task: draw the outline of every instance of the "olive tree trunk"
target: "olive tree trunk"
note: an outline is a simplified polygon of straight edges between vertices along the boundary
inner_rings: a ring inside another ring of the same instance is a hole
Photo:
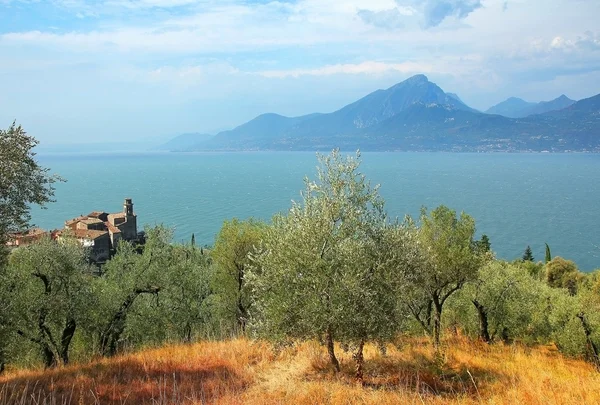
[[[364,355],[363,351],[365,340],[361,340],[355,353],[353,357],[356,363],[355,374],[356,381],[364,385],[364,374],[363,370],[364,362]]]
[[[326,343],[327,349],[331,364],[332,364],[336,372],[340,372],[340,365],[338,360],[335,354],[334,345],[333,334],[330,327],[327,328],[326,337]]]
[[[581,312],[576,316],[579,318],[585,333],[586,341],[586,346],[588,353],[589,358],[600,372],[600,358],[599,349],[591,338],[592,332],[591,328],[585,316],[585,312]]]
[[[476,299],[472,301],[477,311],[479,319],[479,337],[483,342],[490,343],[491,339],[489,331],[488,320],[487,312],[484,306],[480,304]]]

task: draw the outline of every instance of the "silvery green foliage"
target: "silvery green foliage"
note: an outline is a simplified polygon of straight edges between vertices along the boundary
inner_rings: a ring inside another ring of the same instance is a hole
[[[6,130],[0,130],[0,246],[8,233],[20,231],[29,226],[31,204],[37,204],[42,206],[51,201],[54,194],[54,182],[62,180],[57,176],[49,174],[49,169],[39,166],[35,158],[34,148],[39,142],[32,137],[27,135],[23,128],[14,123]]]
[[[150,344],[160,344],[166,342],[190,342],[200,338],[206,336],[206,326],[211,317],[208,301],[211,291],[210,283],[212,272],[208,257],[202,253],[201,249],[188,245],[171,245],[169,249],[162,252],[168,260],[161,272],[165,275],[162,279],[155,281],[154,286],[161,288],[156,294],[141,294],[136,300],[132,307],[122,339],[128,346],[138,347]]]
[[[29,246],[20,248],[11,255],[5,280],[10,287],[9,291],[10,307],[7,327],[10,332],[16,357],[23,354],[20,348],[33,346],[38,349],[46,366],[53,366],[69,361],[70,344],[76,332],[80,331],[88,323],[90,311],[95,304],[91,287],[92,281],[92,269],[87,262],[85,251],[76,240],[66,240],[58,243],[47,237]]]
[[[503,261],[492,261],[479,270],[477,280],[468,284],[450,301],[449,314],[450,322],[459,326],[472,336],[481,335],[480,324],[482,315],[477,313],[475,304],[479,305],[487,319],[489,338],[492,340],[504,338],[515,338],[531,340],[545,334],[536,330],[536,312],[543,309],[539,306],[545,302],[547,290],[542,282],[533,278],[530,274],[519,267]]]
[[[246,275],[250,262],[249,255],[260,242],[266,224],[252,219],[241,221],[234,218],[230,221],[225,221],[218,234],[213,248],[210,253],[214,268],[213,287],[215,294],[213,298],[213,310],[217,312],[223,323],[223,328],[230,333],[236,331],[244,332],[247,323],[252,302],[249,289],[246,280]]]
[[[402,297],[414,317],[428,333],[432,335],[435,347],[439,347],[440,339],[442,310],[447,299],[469,282],[476,280],[479,268],[489,259],[487,253],[480,253],[474,242],[475,224],[473,218],[463,212],[457,217],[456,212],[444,206],[440,206],[429,213],[423,208],[420,219],[422,225],[418,229],[418,237],[420,249],[424,259],[416,272],[411,279],[410,293]]]
[[[58,176],[49,175],[49,169],[41,167],[35,159],[33,148],[39,143],[32,137],[27,135],[23,128],[14,123],[6,130],[0,129],[0,291],[0,373],[4,367],[5,349],[8,338],[7,326],[10,301],[7,299],[9,283],[3,279],[6,275],[6,262],[9,252],[5,245],[9,233],[23,230],[29,226],[31,204],[37,204],[43,206],[52,200],[54,193],[54,182],[61,180]]]
[[[560,350],[568,355],[583,356],[600,366],[598,354],[594,354],[591,346],[595,345],[597,351],[600,346],[600,292],[595,284],[588,284],[582,286],[577,295],[571,296],[566,290],[554,290],[555,294],[549,318],[552,329],[552,339]],[[586,337],[586,329],[590,335]]]
[[[211,292],[210,286],[211,272],[209,260],[202,252],[200,248],[172,244],[172,230],[161,226],[146,228],[146,244],[142,247],[135,247],[126,242],[120,243],[116,255],[104,266],[102,275],[94,280],[94,290],[98,298],[98,303],[93,314],[95,323],[89,332],[96,337],[99,352],[105,355],[112,355],[124,348],[133,348],[168,341],[190,341],[204,333],[204,327],[209,315],[206,302]]]
[[[294,202],[287,215],[274,216],[272,226],[266,230],[260,249],[251,256],[253,264],[249,278],[256,300],[253,315],[252,327],[257,334],[276,340],[318,338],[331,331],[336,340],[352,344],[367,340],[379,340],[391,337],[396,327],[397,298],[396,291],[402,284],[403,276],[402,269],[395,266],[397,260],[390,246],[401,237],[401,230],[387,227],[382,198],[378,195],[378,187],[371,187],[365,176],[359,173],[360,153],[353,157],[342,157],[337,149],[327,156],[318,155],[319,164],[317,181],[306,180],[301,203]]]
[[[576,295],[579,285],[583,279],[583,275],[578,270],[576,264],[572,261],[564,259],[558,256],[545,263],[545,271],[546,281],[549,286],[553,288],[564,288],[568,290],[571,295]]]

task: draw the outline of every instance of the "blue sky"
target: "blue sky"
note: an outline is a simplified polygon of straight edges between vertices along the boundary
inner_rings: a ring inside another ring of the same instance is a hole
[[[388,87],[415,74],[423,73],[447,91],[456,93],[470,106],[484,109],[512,95],[533,101],[553,99],[563,93],[576,100],[600,93],[600,0],[321,0],[270,1],[232,0],[0,0],[0,126],[5,128],[15,119],[44,144],[154,140],[188,132],[211,132],[241,124],[264,111],[290,115],[332,111],[376,89]]]

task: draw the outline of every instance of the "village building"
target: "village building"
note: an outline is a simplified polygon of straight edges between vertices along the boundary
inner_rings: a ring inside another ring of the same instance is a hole
[[[116,213],[107,213],[103,211],[96,211],[65,221],[64,229],[51,231],[50,232],[37,228],[32,229],[27,232],[12,234],[7,245],[12,248],[16,248],[28,245],[45,236],[50,237],[54,240],[70,237],[76,238],[84,247],[89,248],[89,257],[91,261],[101,264],[107,261],[117,248],[118,242],[123,240],[137,243],[140,239],[137,229],[137,216],[134,212],[132,198],[126,198],[123,205],[123,211]]]
[[[50,237],[55,238],[55,233],[49,232],[44,230],[40,228],[33,228],[23,232],[9,234],[9,239],[6,245],[10,248],[16,248],[29,245],[41,239],[46,236]]]
[[[93,211],[87,215],[81,216],[65,221],[65,230],[59,233],[58,237],[69,235],[78,239],[83,246],[89,247],[91,251],[90,256],[91,260],[98,263],[102,263],[108,260],[120,241],[123,240],[133,242],[138,241],[137,220],[137,216],[133,210],[133,203],[131,198],[126,198],[123,207],[123,211],[118,213],[107,213],[103,211]]]

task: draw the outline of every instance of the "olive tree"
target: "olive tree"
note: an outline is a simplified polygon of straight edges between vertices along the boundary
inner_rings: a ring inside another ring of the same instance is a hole
[[[208,256],[203,253],[202,249],[193,246],[176,244],[163,252],[168,258],[163,269],[161,278],[155,280],[154,285],[161,289],[155,294],[141,294],[134,302],[127,317],[125,330],[122,336],[122,341],[127,343],[131,346],[141,346],[149,344],[159,344],[170,341],[190,343],[197,338],[206,334],[208,321],[211,317],[210,309],[206,306],[212,290],[210,286],[212,270]]]
[[[462,318],[463,325],[468,326],[469,322],[466,318],[470,313],[469,309],[473,308],[477,321],[477,334],[481,340],[488,343],[497,338],[507,341],[512,337],[520,337],[533,334],[531,327],[538,304],[543,297],[538,287],[543,285],[540,281],[536,280],[521,268],[507,262],[494,260],[481,268],[475,281],[466,285],[451,303],[455,310],[456,317]]]
[[[573,261],[563,259],[562,257],[556,256],[545,264],[545,271],[546,281],[551,288],[564,288],[568,290],[571,295],[575,295],[577,293],[578,287],[584,276],[579,271],[576,265]]]
[[[597,283],[593,283],[595,277],[589,277],[592,279],[584,283],[576,295],[572,295],[565,289],[554,290],[555,296],[552,302],[550,317],[552,328],[552,337],[559,349],[566,354],[584,357],[595,365],[600,371],[600,294]]]
[[[9,284],[3,278],[6,274],[6,261],[8,257],[8,250],[5,245],[10,233],[21,231],[29,226],[30,218],[30,208],[32,204],[43,206],[47,203],[51,202],[54,194],[54,182],[61,180],[58,176],[49,174],[49,169],[43,167],[36,161],[33,149],[38,143],[33,137],[27,135],[22,127],[13,122],[7,130],[0,129],[0,373],[4,370],[5,347],[7,340],[3,335],[7,332],[7,327],[10,301],[8,297],[9,292],[8,288]]]
[[[211,280],[213,275],[209,257],[201,249],[192,246],[175,246],[172,252],[171,264],[168,270],[168,279],[161,294],[161,309],[160,313],[163,318],[169,321],[169,329],[173,330],[175,335],[178,339],[188,343],[205,330],[205,325],[210,317],[210,313],[207,307],[207,303],[212,293]]]
[[[69,363],[69,347],[78,327],[89,317],[89,311],[93,304],[90,287],[92,275],[92,269],[88,263],[84,249],[74,240],[53,241],[49,238],[45,238],[29,246],[17,249],[11,256],[8,268],[8,281],[11,286],[12,315],[9,320],[8,326],[13,333],[37,345],[42,355],[43,361],[46,368]]]
[[[4,268],[5,264],[0,264],[0,375],[5,369],[7,359],[7,355],[6,351],[7,347],[7,343],[10,339],[10,329],[8,324],[11,322],[10,319],[14,314],[13,307],[14,309],[14,302],[11,295],[14,293],[14,285],[6,269]]]
[[[14,123],[6,130],[0,130],[0,246],[4,246],[8,233],[21,231],[29,226],[30,218],[30,206],[34,204],[43,206],[52,201],[55,189],[54,182],[62,180],[58,176],[49,174],[49,169],[39,165],[35,158],[34,148],[39,142],[32,137],[27,135],[23,128]]]
[[[294,202],[287,215],[274,216],[272,226],[266,230],[260,250],[252,255],[251,283],[257,301],[253,318],[253,328],[265,336],[274,340],[318,338],[324,340],[331,363],[336,370],[340,369],[334,348],[335,340],[355,347],[356,377],[362,381],[363,347],[366,341],[387,339],[393,334],[396,298],[389,282],[389,272],[395,270],[383,253],[390,249],[384,249],[386,217],[377,187],[373,187],[359,171],[360,155],[343,157],[335,149],[329,156],[318,155],[319,166],[316,182],[306,178],[301,203]]]
[[[95,312],[96,324],[96,333],[99,338],[99,349],[102,355],[112,356],[117,353],[128,324],[128,318],[136,302],[140,296],[156,296],[162,290],[169,275],[167,271],[171,259],[170,255],[172,248],[170,244],[172,236],[171,230],[160,226],[146,229],[146,242],[140,255],[134,246],[124,240],[119,243],[116,255],[104,266],[102,275],[94,281],[94,289],[100,300]]]
[[[222,314],[224,319],[232,319],[238,330],[244,332],[249,316],[250,306],[252,302],[246,282],[246,275],[250,262],[249,255],[260,242],[266,225],[252,219],[241,221],[234,218],[230,221],[225,221],[216,238],[215,244],[210,254],[215,268],[214,273],[213,288],[216,294],[217,308]]]
[[[442,205],[429,213],[423,208],[420,217],[419,239],[425,260],[412,279],[413,287],[409,293],[403,297],[411,312],[420,325],[433,337],[433,342],[435,349],[439,349],[442,317],[442,312],[447,299],[469,282],[476,280],[479,269],[489,256],[478,249],[473,239],[475,231],[475,222],[472,217],[464,213],[457,217],[456,212]]]

